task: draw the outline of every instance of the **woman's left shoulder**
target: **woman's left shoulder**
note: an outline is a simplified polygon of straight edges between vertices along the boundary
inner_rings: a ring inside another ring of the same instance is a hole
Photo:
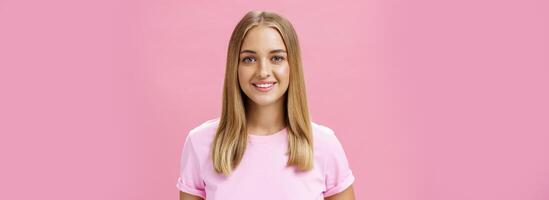
[[[338,139],[334,130],[326,126],[313,123],[312,127],[314,135],[314,152],[316,161],[320,164],[320,168],[324,177],[325,189],[322,196],[327,197],[343,191],[354,183],[355,178],[351,169],[342,145]]]
[[[329,126],[319,124],[312,121],[311,126],[312,124],[313,140],[314,145],[317,149],[320,148],[329,148],[327,149],[337,148],[341,144],[340,143],[333,129],[328,127]]]

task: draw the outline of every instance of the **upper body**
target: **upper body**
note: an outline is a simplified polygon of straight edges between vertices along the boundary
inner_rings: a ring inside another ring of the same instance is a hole
[[[186,139],[182,153],[180,173],[176,186],[180,191],[206,199],[211,200],[223,199],[228,200],[259,199],[268,200],[272,199],[299,200],[320,200],[341,192],[350,187],[355,178],[350,168],[342,146],[332,129],[312,122],[314,152],[314,166],[312,170],[305,172],[296,171],[294,167],[285,166],[289,156],[285,154],[287,150],[287,129],[285,128],[269,135],[259,135],[249,134],[247,149],[242,160],[230,176],[226,177],[217,173],[213,170],[210,152],[210,146],[216,131],[219,119],[210,120],[191,130]]]
[[[326,198],[332,200],[354,200],[352,185],[355,179],[350,169],[342,146],[331,129],[314,123],[310,120],[298,38],[293,26],[287,19],[273,12],[251,11],[244,16],[234,29],[229,44],[223,91],[221,118],[210,120],[191,130],[187,137],[182,152],[180,176],[177,183],[182,200],[201,199],[215,200],[219,199],[230,200],[234,199],[245,200],[251,199],[318,200]]]

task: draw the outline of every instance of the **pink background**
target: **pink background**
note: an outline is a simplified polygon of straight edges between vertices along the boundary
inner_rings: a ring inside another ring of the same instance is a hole
[[[549,6],[547,1],[535,0],[494,1],[381,0],[321,2],[315,1],[230,1],[192,2],[171,0],[153,1],[72,1],[68,0],[34,1],[0,0],[0,199],[178,199],[176,184],[181,147],[189,130],[203,121],[219,116],[226,50],[231,31],[247,10],[266,9],[278,12],[292,21],[300,37],[311,112],[314,121],[333,128],[343,144],[356,177],[355,188],[358,199],[431,200],[498,199],[549,200]]]

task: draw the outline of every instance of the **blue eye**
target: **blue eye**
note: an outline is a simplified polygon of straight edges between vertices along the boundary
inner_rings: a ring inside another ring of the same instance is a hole
[[[251,57],[246,57],[242,59],[242,63],[243,62],[247,63],[255,61],[255,58]]]
[[[284,58],[280,56],[273,56],[272,59],[274,62],[280,62],[284,60]]]

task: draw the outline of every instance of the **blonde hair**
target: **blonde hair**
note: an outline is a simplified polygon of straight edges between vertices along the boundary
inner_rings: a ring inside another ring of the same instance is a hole
[[[280,34],[287,48],[288,62],[290,69],[288,92],[284,95],[286,108],[285,122],[287,126],[288,136],[288,157],[287,166],[295,166],[298,170],[307,171],[313,168],[313,142],[311,124],[307,103],[300,49],[297,35],[291,23],[286,19],[273,12],[257,11],[249,11],[240,21],[235,28],[231,36],[228,48],[225,77],[223,90],[222,111],[216,134],[211,147],[214,171],[228,175],[240,162],[244,154],[247,142],[246,114],[243,93],[239,85],[237,73],[242,42],[247,32],[252,28],[259,25],[264,25],[276,29]]]

